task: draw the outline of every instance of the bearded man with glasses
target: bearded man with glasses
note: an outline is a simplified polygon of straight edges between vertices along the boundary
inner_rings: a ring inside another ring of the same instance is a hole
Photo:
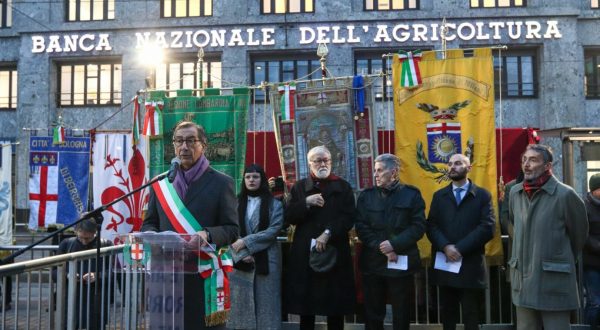
[[[172,184],[177,196],[173,196],[171,189],[161,190],[159,195],[156,191],[160,187],[154,185],[150,193],[148,206],[141,231],[174,231],[184,235],[190,232],[180,232],[182,223],[189,222],[195,229],[198,225],[202,230],[192,234],[197,235],[202,245],[215,244],[217,252],[222,247],[233,243],[238,237],[237,201],[233,190],[233,179],[209,166],[209,161],[204,155],[207,145],[207,138],[204,128],[192,122],[183,121],[174,128],[173,141],[176,156],[181,160],[181,169],[177,174]],[[184,280],[184,319],[185,329],[224,329],[226,318],[215,318],[217,323],[213,328],[206,325],[216,323],[205,317],[205,305],[210,297],[205,296],[204,287],[205,279],[198,274],[186,274]],[[184,207],[192,218],[177,216],[173,217],[174,212],[165,212],[166,205],[160,196],[166,193],[170,193],[172,198],[178,199],[182,202],[179,207]],[[162,180],[163,184],[168,184],[166,180]],[[210,282],[210,277],[205,280]]]
[[[284,215],[286,223],[296,225],[286,270],[287,276],[284,286],[285,305],[288,313],[300,314],[300,329],[314,329],[316,315],[326,315],[328,329],[344,329],[344,315],[354,314],[355,296],[354,280],[348,232],[354,225],[356,213],[354,195],[350,184],[341,178],[331,173],[331,152],[324,146],[316,146],[309,151],[307,157],[310,173],[309,177],[296,182],[292,188]],[[330,256],[326,250],[333,247],[338,251],[330,269],[320,269],[309,262],[312,254],[321,253]]]

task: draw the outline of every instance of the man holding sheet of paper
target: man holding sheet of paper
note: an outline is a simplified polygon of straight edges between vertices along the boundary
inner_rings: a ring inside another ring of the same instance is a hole
[[[455,154],[450,157],[448,165],[448,176],[453,182],[446,187],[435,192],[431,203],[428,220],[427,235],[432,244],[434,260],[433,283],[439,286],[441,313],[441,319],[444,330],[455,329],[459,320],[460,304],[462,304],[462,318],[465,330],[478,329],[480,313],[479,306],[483,304],[483,290],[486,286],[485,273],[485,244],[492,239],[494,233],[495,221],[491,198],[491,194],[486,190],[475,185],[467,176],[471,169],[470,159],[463,154]]]
[[[366,330],[383,329],[383,322],[386,312],[386,295],[391,301],[393,317],[393,329],[409,329],[410,323],[411,295],[413,288],[413,274],[420,269],[420,260],[417,242],[425,233],[425,203],[418,188],[399,183],[400,160],[393,154],[381,154],[375,160],[374,169],[375,187],[364,190],[360,195],[357,202],[358,215],[355,227],[363,246],[360,258],[360,268],[363,274],[363,281]]]

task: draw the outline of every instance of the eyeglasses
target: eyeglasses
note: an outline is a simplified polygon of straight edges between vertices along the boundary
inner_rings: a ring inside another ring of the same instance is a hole
[[[319,164],[321,163],[326,164],[330,163],[331,159],[327,158],[323,158],[325,159],[315,159],[310,161],[314,164]]]
[[[174,139],[173,142],[174,145],[178,147],[182,146],[184,143],[188,146],[194,146],[197,142],[201,141],[198,139]]]

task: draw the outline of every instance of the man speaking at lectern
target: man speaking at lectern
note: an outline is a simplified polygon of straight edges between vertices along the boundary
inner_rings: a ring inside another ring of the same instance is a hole
[[[233,243],[238,237],[237,205],[232,178],[212,168],[204,154],[207,144],[207,139],[204,128],[192,122],[184,121],[175,126],[173,137],[175,154],[181,161],[181,167],[172,184],[166,178],[152,185],[148,205],[141,231],[174,231],[180,234],[197,234],[203,245],[214,244],[218,248]],[[184,282],[184,319],[185,329],[225,329],[226,313],[222,307],[205,309],[206,302],[215,299],[219,288],[212,287],[205,293],[205,281],[210,281],[210,275],[206,278],[200,274],[186,274]],[[213,273],[219,269],[211,269]]]

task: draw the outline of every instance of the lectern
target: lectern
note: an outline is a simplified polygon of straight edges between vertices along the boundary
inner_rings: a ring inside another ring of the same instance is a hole
[[[125,285],[143,285],[143,296],[140,302],[129,300],[125,296],[125,304],[141,311],[144,316],[141,322],[131,322],[131,324],[138,323],[139,327],[142,323],[145,329],[184,329],[184,274],[195,274],[199,277],[198,255],[201,250],[200,242],[197,235],[183,235],[173,232],[139,232],[120,236],[125,245],[123,252],[122,272],[136,274],[141,276],[128,276],[131,280]],[[136,278],[143,283],[134,283]]]

